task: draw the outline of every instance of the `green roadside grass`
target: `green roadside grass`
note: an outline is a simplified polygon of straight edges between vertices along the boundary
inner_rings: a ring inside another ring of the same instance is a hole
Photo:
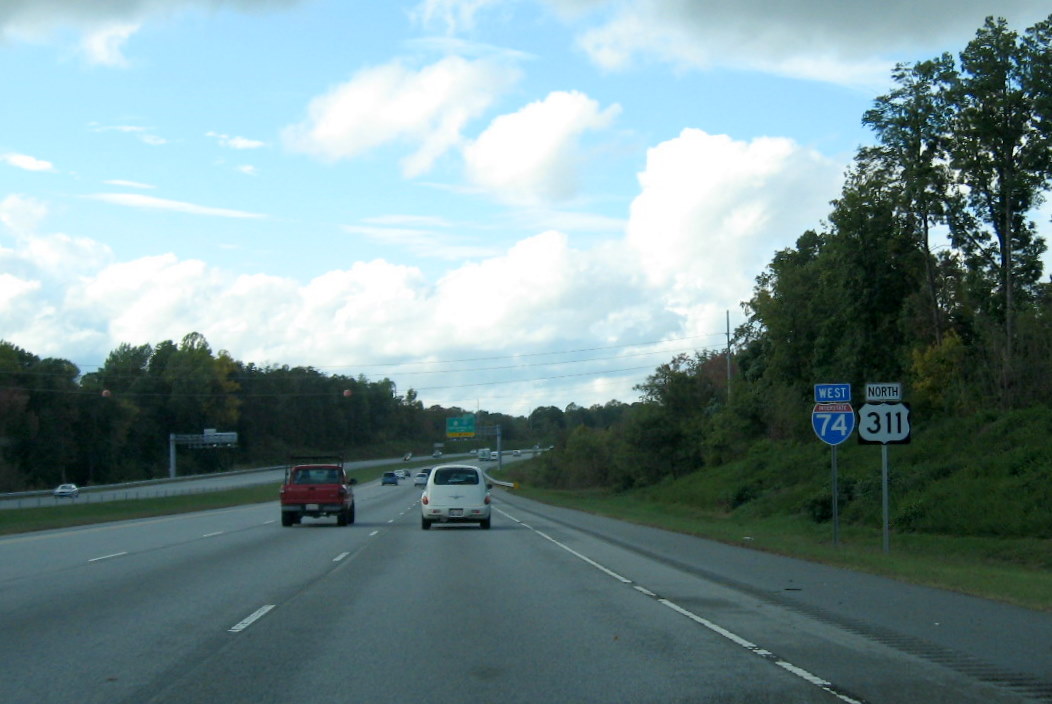
[[[166,497],[98,502],[71,501],[63,505],[51,507],[0,510],[0,535],[64,528],[108,522],[146,518],[165,515],[218,509],[241,505],[276,501],[279,487],[275,483],[250,487],[218,491],[196,493]]]
[[[686,506],[604,491],[562,491],[522,488],[515,492],[542,502],[750,548],[884,576],[904,582],[940,588],[1045,611],[1052,611],[1052,540],[961,537],[907,533],[890,535],[890,553],[883,553],[881,530],[842,525],[839,546],[833,544],[831,523],[818,524],[804,516],[737,517],[711,513]]]

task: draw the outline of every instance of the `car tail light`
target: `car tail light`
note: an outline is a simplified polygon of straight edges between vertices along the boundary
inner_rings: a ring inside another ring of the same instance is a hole
[[[490,495],[487,494],[484,500],[484,503],[488,505],[491,501],[491,499]]]
[[[421,503],[425,505],[429,504],[429,500],[427,496],[425,494],[421,499]]]

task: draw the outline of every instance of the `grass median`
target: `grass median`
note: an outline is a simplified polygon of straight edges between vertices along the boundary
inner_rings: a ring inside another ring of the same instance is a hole
[[[280,484],[263,484],[247,487],[214,491],[201,491],[162,497],[93,502],[85,492],[77,500],[55,499],[57,505],[45,507],[0,510],[0,535],[65,528],[116,521],[139,519],[172,514],[211,510],[256,503],[277,502]],[[386,468],[354,470],[352,476],[360,483],[376,480]]]

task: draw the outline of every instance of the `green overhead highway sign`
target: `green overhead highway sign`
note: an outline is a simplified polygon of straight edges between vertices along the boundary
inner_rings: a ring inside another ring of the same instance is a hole
[[[461,416],[457,417],[447,418],[446,425],[446,435],[450,438],[466,438],[475,437],[476,433],[475,428],[475,416],[471,414]]]

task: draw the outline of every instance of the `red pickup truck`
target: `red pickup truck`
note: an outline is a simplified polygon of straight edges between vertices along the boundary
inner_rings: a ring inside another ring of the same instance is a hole
[[[295,458],[299,460],[308,459],[330,459],[326,461],[292,465],[286,470],[284,483],[280,490],[280,497],[282,525],[287,527],[300,523],[303,517],[336,516],[338,526],[352,525],[355,520],[355,508],[353,487],[358,481],[354,478],[348,478],[340,458]]]

